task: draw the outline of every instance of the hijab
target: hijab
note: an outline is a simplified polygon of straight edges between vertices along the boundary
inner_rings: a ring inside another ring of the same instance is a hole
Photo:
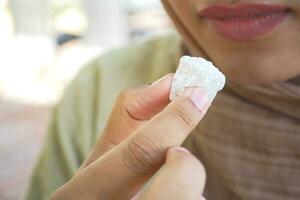
[[[208,200],[227,200],[244,199],[277,200],[287,199],[292,200],[300,199],[300,76],[289,80],[266,85],[239,85],[228,81],[225,88],[216,98],[205,117],[191,134],[185,142],[184,146],[190,149],[203,163],[207,171],[207,183],[205,195]],[[168,2],[168,0],[162,0],[164,7],[193,55],[203,55],[203,51],[201,47],[176,14]]]

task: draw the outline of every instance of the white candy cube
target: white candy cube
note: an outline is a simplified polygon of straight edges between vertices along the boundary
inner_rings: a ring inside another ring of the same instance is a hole
[[[172,84],[170,95],[170,100],[174,100],[185,88],[194,87],[198,87],[203,88],[206,92],[208,96],[210,103],[212,102],[218,92],[223,89],[224,85],[225,85],[226,79],[222,72],[221,72],[210,62],[202,58],[198,57],[183,56],[180,61],[178,68],[175,74],[173,79]]]

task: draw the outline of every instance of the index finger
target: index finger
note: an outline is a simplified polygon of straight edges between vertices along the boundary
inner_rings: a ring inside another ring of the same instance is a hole
[[[81,167],[83,169],[96,160],[111,149],[116,146],[128,137],[128,136],[154,116],[165,108],[169,103],[169,96],[170,90],[173,74],[168,74],[156,81],[150,85],[146,85],[127,89],[121,92],[118,97],[108,121],[108,122],[100,137],[97,141],[96,144],[87,158]]]

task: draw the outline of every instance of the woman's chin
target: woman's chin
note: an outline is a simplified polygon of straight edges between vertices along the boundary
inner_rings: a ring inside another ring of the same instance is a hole
[[[286,80],[291,79],[300,75],[300,72],[288,73],[285,72],[287,71],[278,70],[274,68],[272,69],[260,67],[252,67],[254,66],[245,67],[245,65],[242,66],[244,67],[237,67],[227,68],[223,66],[222,71],[226,76],[229,81],[237,84],[246,85],[250,85],[248,84],[254,85],[271,84],[277,82],[281,82]]]

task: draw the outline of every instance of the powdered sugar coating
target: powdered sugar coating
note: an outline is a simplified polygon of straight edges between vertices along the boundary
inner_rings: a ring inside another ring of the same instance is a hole
[[[178,68],[175,74],[173,79],[172,84],[170,95],[170,100],[174,100],[185,88],[192,87],[199,87],[203,88],[206,92],[208,96],[210,103],[212,102],[218,92],[223,89],[224,85],[225,85],[226,79],[222,72],[221,72],[210,62],[202,58],[198,57],[183,56],[180,61]]]

